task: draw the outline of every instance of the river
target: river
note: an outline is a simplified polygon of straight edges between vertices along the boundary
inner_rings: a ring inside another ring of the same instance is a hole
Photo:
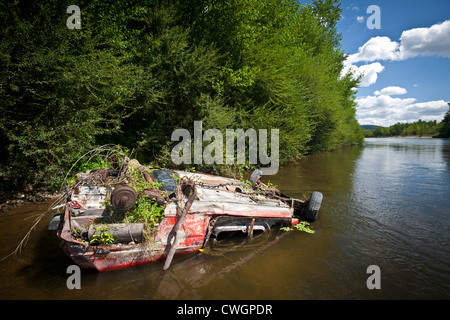
[[[286,232],[274,229],[250,241],[243,236],[221,240],[217,246],[198,253],[175,257],[169,270],[161,280],[159,276],[164,262],[157,262],[120,270],[102,273],[81,271],[81,290],[66,288],[67,267],[72,264],[59,247],[55,233],[46,230],[47,218],[38,225],[20,254],[0,262],[0,299],[283,299],[450,299],[450,139],[374,138],[365,140],[364,145],[314,155],[282,168],[277,175],[266,177],[282,191],[294,197],[308,196],[315,190],[322,192],[324,197],[318,221],[313,223],[314,235],[299,231]],[[0,258],[10,253],[28,230],[37,214],[46,210],[50,203],[40,203],[20,207],[0,215]],[[378,266],[377,281],[379,288],[368,289],[367,282],[372,273],[367,271],[369,266]]]

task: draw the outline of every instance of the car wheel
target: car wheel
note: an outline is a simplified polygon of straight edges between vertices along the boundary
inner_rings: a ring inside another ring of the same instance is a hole
[[[315,191],[314,191],[311,196],[307,204],[306,211],[304,218],[305,220],[310,221],[312,222],[317,220],[318,215],[321,205],[323,197],[322,193]]]
[[[253,187],[257,187],[258,186],[260,182],[260,178],[262,177],[262,171],[258,169],[255,169],[250,176],[249,180],[252,184]]]

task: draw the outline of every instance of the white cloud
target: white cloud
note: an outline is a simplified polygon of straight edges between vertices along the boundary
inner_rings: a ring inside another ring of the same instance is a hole
[[[365,87],[372,85],[377,81],[378,76],[385,68],[379,61],[399,61],[419,56],[433,56],[450,57],[450,20],[425,28],[416,28],[404,31],[398,42],[392,40],[388,37],[373,37],[361,46],[356,53],[349,55],[344,64],[342,75],[352,71],[354,77],[362,76],[360,86]],[[407,89],[397,86],[390,86],[374,92],[374,95],[357,98],[357,111],[356,116],[360,124],[367,124],[389,126],[399,122],[412,122],[421,119],[425,121],[433,120],[441,121],[448,108],[448,104],[444,100],[417,102],[415,98],[408,98],[396,97],[407,93]],[[357,63],[366,63],[357,67]]]
[[[384,65],[374,63],[362,65],[358,67],[354,65],[359,62],[390,61],[398,61],[407,59],[418,56],[435,56],[450,57],[450,19],[442,23],[436,24],[428,28],[416,28],[404,31],[400,38],[400,42],[392,41],[389,37],[383,36],[374,37],[370,39],[358,49],[358,52],[348,56],[344,63],[343,75],[352,69],[355,78],[364,72],[364,76],[361,81],[360,86],[365,87],[375,83],[377,79],[377,74],[384,70]]]
[[[390,87],[383,88],[383,89],[379,91],[375,91],[374,93],[376,96],[383,95],[391,96],[394,95],[402,95],[407,93],[407,90],[404,88],[397,86],[388,86]]]
[[[384,94],[376,94],[381,92],[390,93],[395,92],[394,87],[388,87],[375,92],[376,96],[368,96],[356,99],[357,105],[357,111],[356,116],[360,124],[367,124],[389,126],[399,122],[412,122],[421,119],[425,121],[435,120],[440,122],[448,109],[448,104],[442,100],[423,102],[418,102],[413,98],[399,98]],[[401,90],[396,89],[398,93]],[[399,87],[396,88],[404,89]]]
[[[383,36],[379,36],[371,38],[363,45],[359,47],[358,52],[348,56],[345,65],[350,65],[359,62],[370,62],[384,60],[396,61],[397,60],[403,60],[417,56],[435,56],[450,57],[450,19],[442,23],[434,25],[428,28],[416,28],[404,31],[400,38],[400,42],[392,41],[389,37]]]
[[[378,73],[382,72],[385,67],[378,62],[374,63],[357,67],[353,65],[345,66],[343,69],[341,74],[342,76],[350,72],[352,73],[355,79],[362,75],[360,83],[360,87],[367,87],[375,83],[378,77]]]
[[[415,28],[403,32],[400,39],[401,42],[399,50],[399,56],[401,59],[405,59],[417,56],[434,56],[450,57],[450,19],[442,23],[434,25],[428,28]]]
[[[359,62],[370,62],[380,60],[398,60],[399,45],[396,41],[392,41],[387,37],[382,37],[378,36],[370,39],[362,46],[358,48],[358,53],[353,54],[348,56],[345,62],[345,66]]]
[[[364,22],[364,16],[357,16],[356,19],[358,23],[360,23]]]

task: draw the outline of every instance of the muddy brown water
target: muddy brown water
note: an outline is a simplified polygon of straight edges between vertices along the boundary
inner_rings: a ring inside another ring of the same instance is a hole
[[[38,225],[20,254],[0,262],[0,299],[284,299],[450,299],[450,141],[442,139],[367,139],[364,146],[346,148],[336,151],[314,155],[280,169],[278,175],[265,178],[293,197],[309,196],[313,190],[322,191],[324,198],[318,221],[312,224],[314,235],[298,231],[285,232],[275,229],[257,236],[250,242],[245,236],[223,237],[217,245],[202,252],[175,257],[169,270],[162,279],[158,279],[164,261],[103,273],[81,271],[81,289],[68,289],[66,283],[69,276],[66,272],[72,261],[66,257],[60,248],[55,233],[46,230],[49,215]],[[12,251],[31,226],[36,215],[48,208],[49,202],[28,205],[0,214],[0,257],[4,257]],[[379,266],[381,289],[368,289],[366,281],[371,274],[366,269],[372,265]]]

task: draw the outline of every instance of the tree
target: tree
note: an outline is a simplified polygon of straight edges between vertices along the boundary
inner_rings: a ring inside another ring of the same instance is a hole
[[[39,183],[45,179],[48,184],[57,184],[62,171],[66,170],[71,162],[94,144],[97,136],[117,131],[124,115],[123,108],[133,96],[137,69],[123,66],[123,57],[114,54],[108,50],[98,50],[102,45],[106,46],[102,37],[89,28],[89,15],[83,15],[86,31],[80,32],[67,29],[63,14],[67,6],[57,1],[47,1],[36,3],[8,3],[2,11],[0,18],[6,22],[1,31],[1,64],[2,84],[0,133],[5,143],[2,147],[5,154],[6,174],[18,177],[21,182]]]
[[[68,1],[45,0],[40,2],[9,2],[1,5],[0,17],[4,23],[0,31],[0,112],[1,168],[5,174],[18,177],[19,183],[48,183],[56,185],[60,182],[60,172],[67,170],[76,159],[94,145],[108,143],[121,144],[136,151],[137,155],[146,161],[167,160],[172,146],[171,133],[177,128],[191,129],[195,120],[202,120],[204,129],[280,129],[280,162],[293,160],[311,152],[327,150],[362,141],[362,133],[355,118],[355,88],[359,84],[349,74],[341,76],[345,56],[340,47],[340,35],[335,27],[342,10],[337,0],[316,0],[310,5],[291,0],[234,0],[226,2],[211,0],[188,0],[154,1],[121,0],[113,2],[80,0],[82,29],[68,29],[66,25]],[[216,170],[215,166],[202,169]]]
[[[439,137],[445,138],[449,138],[450,136],[450,101],[449,104],[449,109],[446,113],[444,117],[442,122],[442,126],[440,130],[439,131]]]

